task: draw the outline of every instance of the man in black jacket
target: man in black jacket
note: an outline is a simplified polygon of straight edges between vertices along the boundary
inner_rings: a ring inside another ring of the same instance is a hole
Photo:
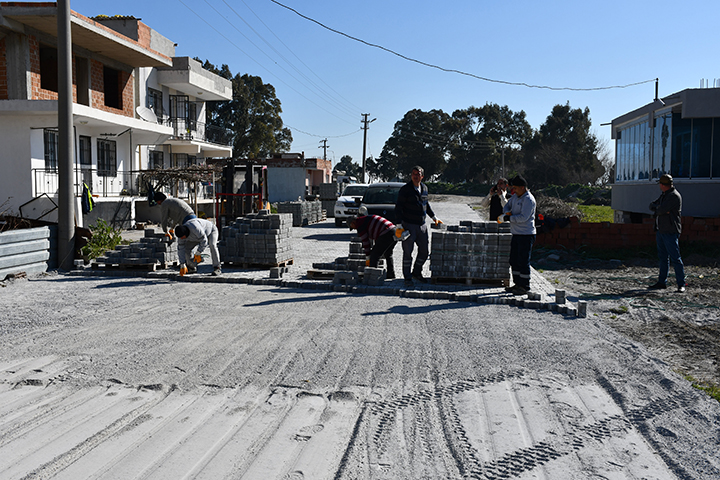
[[[416,166],[412,169],[411,180],[400,189],[395,209],[396,220],[411,235],[402,243],[403,253],[403,264],[402,268],[406,286],[413,286],[413,278],[421,283],[428,283],[422,275],[423,266],[429,256],[429,236],[426,221],[427,214],[431,217],[435,223],[442,223],[436,217],[428,201],[428,187],[421,181],[424,177],[424,171],[422,167]],[[416,243],[419,249],[413,266],[412,253]]]
[[[672,175],[663,174],[658,181],[662,194],[658,199],[651,203],[649,208],[654,212],[655,222],[656,238],[660,268],[658,282],[647,288],[652,289],[665,289],[669,270],[670,262],[674,267],[678,292],[685,292],[686,283],[683,263],[680,254],[678,241],[681,230],[681,220],[682,198],[679,192],[674,188]]]

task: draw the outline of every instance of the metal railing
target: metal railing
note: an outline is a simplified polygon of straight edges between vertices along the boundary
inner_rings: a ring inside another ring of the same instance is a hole
[[[232,132],[231,130],[195,121],[189,121],[183,118],[168,118],[164,120],[165,124],[172,127],[174,132],[174,136],[186,140],[196,140],[211,143],[218,145],[229,146],[232,142]]]
[[[146,187],[142,177],[145,172],[141,171],[119,171],[113,176],[102,175],[104,172],[92,168],[76,167],[73,173],[74,194],[79,197],[82,193],[83,184],[87,184],[92,194],[98,197],[141,196],[147,195]],[[33,180],[33,196],[37,197],[44,194],[52,196],[57,195],[59,186],[58,170],[41,168],[32,170]],[[184,182],[180,181],[177,186],[177,196],[186,198],[193,194],[191,186]],[[199,185],[198,198],[213,199],[213,185]]]

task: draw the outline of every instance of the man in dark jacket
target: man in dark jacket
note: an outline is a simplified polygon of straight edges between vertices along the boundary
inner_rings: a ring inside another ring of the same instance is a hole
[[[669,270],[669,264],[673,263],[677,284],[677,291],[681,293],[685,291],[686,284],[685,279],[684,266],[680,255],[678,242],[681,231],[681,220],[682,198],[679,192],[674,188],[672,175],[663,174],[658,181],[662,194],[658,199],[651,203],[649,208],[654,212],[655,222],[656,238],[660,268],[658,282],[647,288],[652,289],[665,289]]]
[[[403,243],[403,274],[406,286],[412,286],[414,279],[422,283],[428,283],[422,275],[423,266],[429,256],[429,236],[425,217],[430,216],[436,224],[441,223],[436,217],[428,201],[428,187],[421,181],[424,177],[424,171],[422,167],[416,166],[412,169],[411,180],[400,189],[395,209],[396,219],[410,235]],[[418,247],[418,252],[413,266],[412,253],[416,243]]]

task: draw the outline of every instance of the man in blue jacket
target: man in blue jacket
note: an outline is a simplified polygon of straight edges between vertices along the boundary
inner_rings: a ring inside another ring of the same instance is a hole
[[[510,257],[509,261],[513,278],[514,286],[505,289],[515,295],[524,295],[530,291],[531,266],[530,268],[531,251],[536,237],[535,222],[536,200],[527,188],[527,182],[522,176],[518,175],[510,181],[514,189],[514,193],[505,205],[503,211],[503,216],[498,218],[498,222],[509,222],[512,235]]]
[[[402,269],[406,286],[413,286],[413,278],[421,283],[427,283],[427,279],[423,278],[422,273],[423,266],[429,256],[429,236],[426,221],[428,214],[435,223],[442,223],[436,217],[428,201],[428,188],[422,181],[424,177],[424,169],[419,166],[414,166],[411,173],[411,180],[400,189],[395,208],[396,221],[411,235],[402,243],[403,253],[403,262]],[[412,259],[412,254],[415,243],[419,247],[414,265]]]

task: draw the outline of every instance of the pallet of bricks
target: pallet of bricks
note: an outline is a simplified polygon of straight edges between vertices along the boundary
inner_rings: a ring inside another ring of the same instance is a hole
[[[118,245],[114,250],[106,251],[104,255],[95,259],[91,266],[92,269],[140,269],[153,271],[157,268],[166,268],[178,264],[177,242],[170,242],[162,231],[157,232],[152,228],[146,228],[144,232],[144,237],[139,240],[128,245]]]
[[[287,213],[292,214],[292,226],[297,227],[316,223],[322,220],[322,212],[321,203],[318,199],[313,201],[279,202],[277,207],[278,213]]]
[[[352,285],[363,284],[373,286],[382,286],[387,277],[384,258],[380,258],[377,267],[372,267],[366,266],[366,257],[361,239],[357,236],[351,238],[348,257],[337,257],[333,263],[313,263],[314,270],[308,271],[308,278],[332,278],[334,283],[339,284]]]
[[[331,183],[324,183],[320,184],[319,189],[320,195],[321,207],[326,213],[326,217],[334,217],[334,208],[337,201],[338,195],[338,185],[335,181]]]
[[[508,287],[510,279],[509,258],[512,237],[509,224],[499,224],[495,222],[479,222],[463,221],[458,226],[449,225],[446,230],[432,232],[430,262],[431,278],[434,283],[464,283],[469,285],[477,283],[497,283]]]
[[[232,223],[222,229],[222,237],[218,244],[218,248],[221,260],[225,263],[238,265],[245,268],[254,267],[267,268],[271,267],[286,266],[293,263],[293,254],[291,230],[293,220],[292,215],[286,213],[270,214],[268,210],[261,210],[260,212],[235,219]]]

